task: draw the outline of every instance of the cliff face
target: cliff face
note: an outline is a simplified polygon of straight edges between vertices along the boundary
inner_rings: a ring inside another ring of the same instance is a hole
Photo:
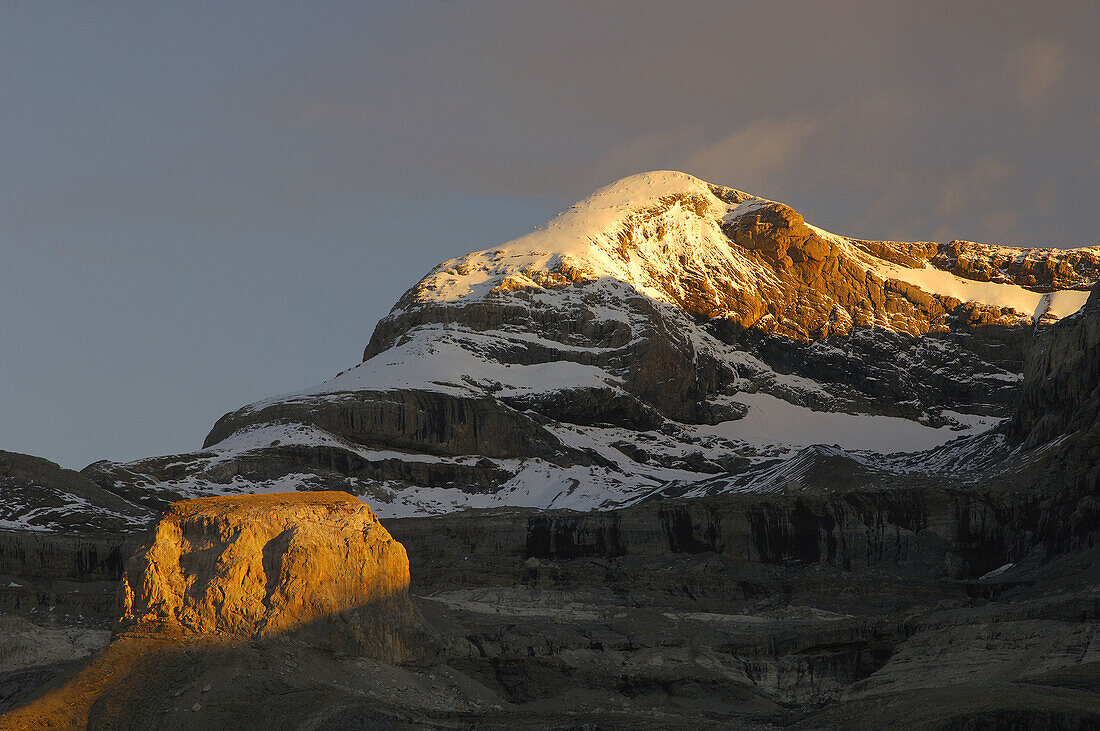
[[[346,493],[330,492],[207,498],[174,504],[156,525],[151,542],[133,557],[123,579],[120,630],[245,637],[275,634],[332,617],[343,612],[405,596],[410,579],[408,559],[403,546],[389,535],[366,505]]]
[[[424,661],[436,648],[408,596],[409,562],[403,545],[392,538],[365,504],[343,492],[216,497],[175,503],[165,513],[127,565],[118,590],[121,601],[113,638],[102,648],[108,632],[77,630],[90,618],[52,611],[64,605],[50,605],[48,614],[62,629],[44,629],[0,614],[0,625],[11,631],[0,642],[0,656],[12,660],[13,672],[0,665],[0,728],[233,727],[279,726],[304,707],[313,712],[327,708],[323,688],[342,685],[369,661],[377,666]],[[296,697],[289,708],[274,713],[269,696],[281,696],[280,676],[291,671],[309,677],[321,692]],[[241,702],[231,701],[233,721],[187,716],[240,692]],[[182,719],[168,720],[165,709],[149,710],[164,697],[178,701],[185,689],[193,692]],[[63,665],[68,657],[81,658],[101,647],[77,669]],[[31,576],[19,575],[21,581],[41,582],[45,577],[30,566]],[[299,670],[297,658],[322,660]],[[58,581],[64,588],[73,591],[74,582]],[[12,697],[25,701],[12,709]],[[24,615],[36,619],[35,607]]]
[[[1034,488],[1046,496],[1042,511],[1041,532],[1051,554],[1092,547],[1100,543],[1100,287],[1096,287],[1085,306],[1076,314],[1039,335],[1025,363],[1025,382],[1018,408],[1005,428],[1008,438],[1018,447],[1015,465],[1031,463],[1030,470],[1041,473],[1034,481]]]
[[[1019,406],[1009,425],[1010,434],[1028,446],[1036,446],[1060,437],[1082,438],[1100,432],[1100,311],[1100,290],[1094,289],[1087,303],[1077,314],[1040,333],[1036,338],[1024,363],[1025,379]]]

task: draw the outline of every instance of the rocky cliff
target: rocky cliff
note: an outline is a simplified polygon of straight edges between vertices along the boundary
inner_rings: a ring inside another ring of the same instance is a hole
[[[391,537],[366,505],[346,493],[326,492],[204,498],[172,504],[128,563],[118,591],[120,600],[112,641],[100,650],[106,632],[80,629],[46,630],[19,619],[0,615],[0,622],[17,633],[0,642],[0,658],[10,657],[15,670],[0,666],[0,712],[9,709],[8,696],[32,688],[59,673],[63,681],[47,687],[31,702],[0,717],[0,728],[157,726],[164,717],[147,718],[148,702],[164,694],[157,682],[177,682],[186,664],[238,667],[252,655],[271,659],[287,649],[398,664],[426,656],[432,649],[432,638],[423,629],[408,595],[410,568],[404,547]],[[94,649],[99,651],[70,674],[48,666],[78,658]],[[257,707],[253,697],[247,717],[228,725],[253,725],[259,717],[278,723]],[[232,670],[221,682],[235,687],[249,687],[251,674],[236,676]],[[277,662],[285,669],[298,667],[288,654]]]
[[[1031,447],[1061,438],[1079,439],[1097,430],[1100,413],[1100,293],[1094,291],[1085,305],[1076,315],[1037,335],[1025,360],[1025,381],[1019,405],[1008,426],[1008,431],[1018,440]]]
[[[373,604],[391,604],[405,597],[409,583],[409,564],[404,547],[392,538],[366,505],[346,493],[324,492],[207,498],[176,503],[158,520],[149,543],[132,558],[121,583],[122,607],[119,628],[126,631],[212,635],[247,638],[283,632]]]

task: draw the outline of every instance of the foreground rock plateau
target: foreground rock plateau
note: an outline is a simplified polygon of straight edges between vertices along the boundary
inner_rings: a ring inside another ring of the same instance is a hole
[[[119,625],[122,629],[248,637],[271,635],[406,594],[410,582],[409,563],[404,547],[392,538],[366,505],[344,492],[321,492],[208,498],[174,503],[157,524],[149,546],[143,547],[130,562],[122,582],[123,605]]]
[[[77,727],[100,723],[128,725],[142,714],[120,709],[102,713],[94,705],[148,686],[148,679],[177,666],[185,657],[234,657],[245,646],[272,648],[288,645],[397,663],[422,656],[431,640],[418,630],[415,611],[408,599],[409,563],[404,547],[390,536],[366,505],[346,493],[324,492],[204,498],[173,504],[157,523],[148,540],[129,561],[119,588],[120,606],[113,641],[93,657],[87,667],[2,720],[4,727]],[[51,653],[76,650],[53,638]],[[77,634],[72,644],[82,641],[88,650],[87,638]]]

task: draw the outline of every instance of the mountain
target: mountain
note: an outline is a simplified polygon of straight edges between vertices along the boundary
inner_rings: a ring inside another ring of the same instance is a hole
[[[0,453],[0,486],[7,499],[0,531],[0,715],[0,725],[179,728],[331,727],[932,728],[1100,728],[1100,458],[1100,284],[1093,284],[1097,250],[1023,250],[966,243],[912,244],[850,240],[811,227],[787,207],[671,172],[620,180],[520,240],[442,264],[414,286],[378,325],[360,364],[319,387],[247,406],[220,419],[200,452],[66,471],[37,458]],[[370,576],[383,565],[409,587],[387,601],[331,614],[358,569]],[[219,497],[164,506],[179,497],[309,488],[352,490],[383,516],[384,530],[356,499],[337,493]],[[287,601],[308,623],[266,633]]]
[[[1030,342],[1082,308],[1100,269],[1100,247],[1067,250],[1014,248],[957,241],[944,244],[857,240],[832,234],[807,223],[789,206],[666,170],[632,176],[601,189],[523,238],[442,263],[412,287],[376,326],[360,364],[313,388],[248,405],[217,420],[200,452],[122,464],[94,463],[83,474],[106,489],[156,510],[175,498],[337,487],[365,497],[382,517],[442,513],[469,507],[520,506],[606,510],[656,495],[696,495],[784,486],[828,454],[874,474],[902,474],[956,467],[1004,440],[1006,420],[1019,397]]]

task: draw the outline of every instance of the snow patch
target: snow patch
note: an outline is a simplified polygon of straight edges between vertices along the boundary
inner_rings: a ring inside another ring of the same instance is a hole
[[[1006,572],[1015,566],[1015,563],[1007,563],[979,577],[978,581],[982,581],[987,579],[994,578]]]
[[[765,393],[740,393],[728,399],[750,407],[745,417],[711,426],[697,426],[698,431],[756,445],[785,444],[793,446],[834,445],[848,449],[872,451],[886,454],[896,452],[919,452],[939,446],[955,438],[992,428],[999,420],[959,414],[960,420],[969,422],[969,428],[959,431],[946,427],[932,428],[906,418],[876,415],[822,412],[796,405]]]
[[[1073,314],[1083,306],[1089,295],[1089,291],[1065,290],[1049,293],[1040,293],[1015,284],[975,281],[927,265],[920,269],[906,267],[880,260],[873,269],[876,275],[884,279],[895,279],[910,283],[929,293],[954,298],[964,302],[976,302],[992,306],[1012,309],[1022,315],[1029,316],[1036,322],[1045,314],[1060,318]]]

